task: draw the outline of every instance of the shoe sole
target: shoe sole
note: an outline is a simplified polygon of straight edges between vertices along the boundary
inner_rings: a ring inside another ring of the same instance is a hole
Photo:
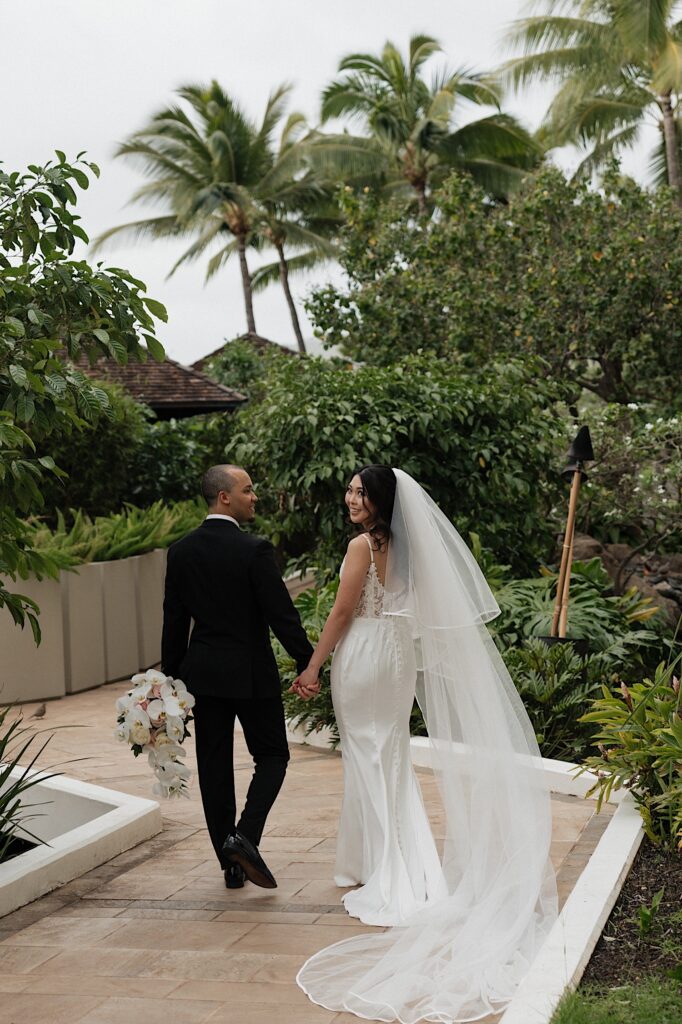
[[[277,884],[274,878],[263,873],[247,859],[236,853],[230,853],[227,859],[240,865],[248,878],[252,883],[262,888],[271,889],[277,888]]]

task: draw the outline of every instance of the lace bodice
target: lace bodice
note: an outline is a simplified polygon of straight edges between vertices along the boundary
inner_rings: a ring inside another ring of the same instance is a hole
[[[383,612],[383,602],[385,590],[378,575],[374,558],[374,551],[370,538],[367,536],[371,559],[360,596],[354,612],[353,618],[364,618],[377,619],[381,617]],[[339,573],[343,573],[343,562]]]

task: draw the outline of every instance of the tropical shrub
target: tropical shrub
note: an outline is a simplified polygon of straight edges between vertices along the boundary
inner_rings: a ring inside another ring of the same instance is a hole
[[[54,522],[57,509],[78,509],[91,516],[105,516],[120,510],[127,502],[144,507],[160,500],[172,503],[197,498],[201,477],[207,467],[222,460],[222,453],[233,431],[232,414],[224,413],[191,417],[178,420],[158,421],[148,408],[138,403],[118,387],[103,382],[101,386],[109,398],[111,414],[71,437],[54,439],[50,444],[50,453],[66,475],[47,483],[44,489],[45,515]]]
[[[163,348],[155,337],[154,317],[166,319],[165,307],[144,295],[145,285],[123,270],[91,266],[85,261],[71,258],[77,240],[88,241],[74,209],[77,202],[76,188],[87,189],[90,173],[98,175],[97,167],[78,158],[72,165],[59,151],[57,163],[29,167],[27,172],[0,173],[0,576],[15,581],[31,572],[39,576],[56,571],[53,565],[29,545],[23,519],[42,508],[44,482],[57,471],[53,458],[44,451],[58,438],[74,435],[83,425],[110,413],[107,393],[68,363],[82,352],[108,355],[123,363],[130,359],[163,358]],[[39,629],[35,605],[0,584],[0,608],[5,604],[18,624],[28,620],[38,641]]]
[[[129,505],[122,512],[92,519],[81,511],[72,510],[71,523],[67,525],[64,515],[58,511],[56,528],[36,521],[29,524],[29,536],[33,547],[46,555],[60,568],[70,568],[86,563],[125,558],[168,546],[199,525],[206,514],[205,502],[197,500],[170,505],[160,501],[143,510]]]
[[[347,282],[341,287],[331,285],[315,290],[306,307],[320,337],[352,358],[385,366],[420,350],[480,366],[507,356],[537,354],[547,362],[546,373],[574,385],[576,398],[583,387],[610,402],[653,401],[679,408],[679,367],[682,362],[682,223],[673,191],[663,188],[651,193],[611,170],[598,191],[583,180],[569,181],[554,167],[529,178],[507,205],[496,206],[466,177],[452,176],[435,196],[436,214],[427,222],[415,218],[397,203],[385,205],[373,194],[343,193],[346,217],[339,257]]]
[[[637,659],[649,648],[655,650],[656,659],[660,650],[661,632],[643,628],[644,623],[651,625],[658,611],[649,598],[644,597],[633,587],[621,596],[607,596],[613,586],[598,557],[594,558],[588,562],[574,561],[571,578],[567,633],[569,637],[587,639],[592,651],[608,653],[615,662],[631,663],[634,671],[643,663]],[[508,581],[497,591],[496,596],[502,614],[490,624],[496,641],[502,651],[520,644],[527,638],[550,635],[558,575],[543,566],[538,577]]]
[[[679,681],[674,675],[675,663],[667,666],[663,662],[657,666],[653,678],[628,686],[623,682],[618,690],[602,686],[602,697],[595,699],[591,710],[583,716],[583,721],[598,729],[592,739],[600,752],[586,759],[580,772],[589,770],[597,774],[597,779],[587,795],[597,794],[598,804],[609,799],[612,792],[623,787],[629,790],[638,805],[646,832],[653,842],[672,848],[676,845],[682,850],[682,707]]]
[[[268,376],[268,400],[239,413],[238,431],[225,452],[228,460],[247,466],[260,490],[261,508],[273,524],[272,540],[300,565],[313,559],[321,569],[336,569],[345,548],[345,487],[354,470],[367,462],[378,462],[400,467],[419,479],[465,537],[474,528],[494,557],[523,573],[550,553],[554,532],[547,516],[558,495],[559,481],[547,480],[546,467],[552,458],[559,427],[554,408],[562,388],[542,378],[536,363],[518,360],[466,374],[447,362],[415,356],[389,367],[338,367],[320,359],[286,359]]]

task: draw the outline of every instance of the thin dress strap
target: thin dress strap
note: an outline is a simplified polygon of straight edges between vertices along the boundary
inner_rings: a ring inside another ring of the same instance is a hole
[[[366,538],[370,549],[371,563],[374,564],[374,551],[372,541],[368,532],[363,534]]]

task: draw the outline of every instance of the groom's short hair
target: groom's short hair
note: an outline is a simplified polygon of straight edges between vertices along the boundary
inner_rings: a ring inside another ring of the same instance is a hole
[[[210,467],[205,473],[202,479],[201,486],[201,492],[208,505],[211,506],[216,502],[220,491],[230,492],[236,481],[234,475],[235,471],[243,471],[241,467],[230,464],[223,464]]]

